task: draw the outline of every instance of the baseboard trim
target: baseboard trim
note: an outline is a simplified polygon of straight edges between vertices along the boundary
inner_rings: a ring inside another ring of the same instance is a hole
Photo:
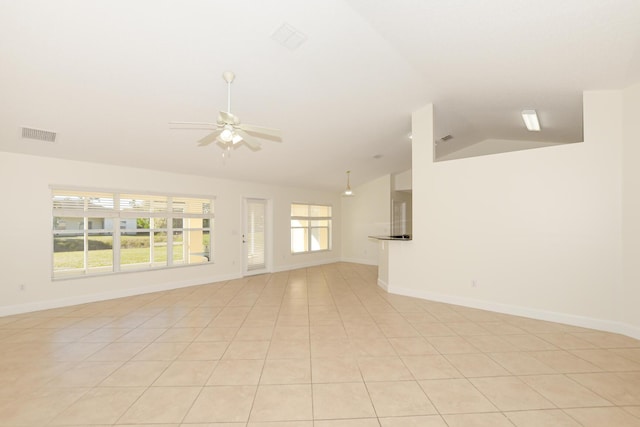
[[[0,307],[0,316],[6,316],[77,305],[145,294],[201,285],[209,283],[222,282],[242,278],[240,274],[232,274],[218,276],[211,280],[204,282],[201,280],[196,280],[172,282],[154,285],[103,292],[91,294],[73,296],[51,300],[45,300]]]
[[[280,272],[306,268],[315,267],[328,264],[340,262],[342,260],[335,258],[337,259],[332,259],[306,262],[292,265],[288,265],[276,267],[273,268],[273,272]]]
[[[394,292],[390,292],[389,289],[388,283],[379,278],[378,277],[377,282],[378,286],[384,290],[391,293],[395,293]]]
[[[342,258],[341,261],[344,262],[360,264],[376,266],[378,265],[378,263],[367,259],[349,258]]]
[[[490,311],[559,323],[592,329],[622,334],[636,339],[640,339],[640,328],[625,323],[557,312],[520,306],[499,303],[425,291],[395,286],[390,286],[378,279],[378,285],[392,294],[412,297]]]

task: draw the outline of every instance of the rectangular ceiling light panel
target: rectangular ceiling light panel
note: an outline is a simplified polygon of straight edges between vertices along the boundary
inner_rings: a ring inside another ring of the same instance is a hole
[[[535,110],[522,110],[522,117],[526,127],[530,131],[539,131],[541,130],[537,114]]]
[[[275,31],[271,37],[276,41],[289,49],[293,50],[297,48],[307,40],[307,36],[295,28],[288,24],[284,23]]]

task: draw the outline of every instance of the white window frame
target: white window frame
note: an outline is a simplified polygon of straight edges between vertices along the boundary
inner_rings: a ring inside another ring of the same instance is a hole
[[[327,204],[313,203],[291,202],[291,209],[294,205],[307,206],[310,213],[312,206],[317,206],[325,208],[329,208],[329,216],[311,216],[310,214],[307,216],[297,216],[291,215],[290,222],[290,244],[291,254],[294,255],[332,251],[332,228],[333,223],[332,219],[333,211],[333,206]],[[312,230],[317,229],[323,229],[326,228],[328,232],[328,247],[325,249],[312,249]],[[307,229],[307,250],[299,251],[293,251],[293,229]],[[312,221],[328,221],[328,226],[312,226]],[[294,226],[292,222],[296,220],[307,221],[307,226]]]
[[[52,258],[51,270],[52,280],[62,280],[85,277],[114,274],[124,272],[135,272],[182,267],[190,267],[209,263],[213,263],[214,221],[215,217],[214,210],[215,196],[182,195],[135,191],[123,191],[56,186],[52,186],[51,200],[52,206],[52,244],[58,236],[83,235],[84,240],[83,255],[83,267],[66,270],[56,270],[54,245],[51,246]],[[121,265],[121,237],[132,231],[127,228],[122,228],[122,224],[137,218],[149,219],[149,228],[141,229],[136,228],[135,232],[149,233],[149,262]],[[89,267],[88,258],[89,250],[88,237],[93,234],[112,235],[112,265],[104,268]],[[131,195],[141,198],[166,200],[166,206],[158,210],[153,208],[127,209],[120,205],[121,200],[131,201]],[[188,243],[185,239],[190,232],[200,232],[209,236],[209,245],[203,247],[202,252],[192,253],[187,252]],[[153,258],[155,248],[153,236],[157,232],[166,233],[166,262],[159,262]],[[76,223],[82,225],[82,229],[62,230],[56,228],[55,218],[77,218]],[[183,260],[174,261],[174,231],[182,234]],[[110,221],[110,228],[89,229],[90,218],[103,218],[103,227]],[[97,197],[113,202],[100,207],[88,206],[88,199]],[[65,194],[74,197],[85,197],[82,205],[72,202],[66,206],[62,198]],[[202,212],[184,212],[185,201],[201,205]],[[209,221],[209,226],[187,227],[191,219],[204,222]],[[154,227],[154,218],[166,218],[166,227],[158,228]],[[182,227],[173,227],[176,219],[181,220]],[[191,262],[192,258],[199,262]]]

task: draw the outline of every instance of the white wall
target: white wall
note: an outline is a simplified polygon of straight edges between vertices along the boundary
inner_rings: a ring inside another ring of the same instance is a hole
[[[623,106],[624,110],[623,121],[623,259],[623,276],[624,286],[623,297],[624,305],[623,309],[625,322],[640,327],[640,211],[640,83],[623,91]]]
[[[1,216],[4,227],[0,245],[0,259],[2,263],[2,280],[0,284],[0,315],[195,284],[199,284],[239,277],[242,273],[242,197],[271,198],[273,207],[273,245],[272,270],[277,271],[337,261],[341,259],[341,201],[338,193],[316,191],[161,172],[0,152],[0,193],[2,197]],[[51,281],[52,246],[50,185],[64,185],[84,187],[216,196],[215,213],[215,264],[58,281]],[[333,250],[319,253],[291,255],[290,250],[290,202],[330,203],[334,207],[333,236]],[[25,292],[20,290],[21,283],[25,285]]]
[[[388,286],[392,292],[604,329],[620,331],[628,326],[621,315],[621,302],[630,294],[622,289],[622,93],[618,91],[584,93],[585,142],[453,161],[433,163],[433,107],[429,105],[413,114],[413,242],[390,242]],[[636,321],[624,332],[640,337],[640,324]],[[637,128],[628,127],[629,138],[637,142]],[[637,263],[639,248],[634,246],[629,254]],[[637,119],[637,93],[628,99],[636,105],[633,113]],[[640,175],[635,171],[628,179],[638,184]],[[635,270],[627,275],[637,277]]]
[[[342,223],[342,256],[344,261],[374,265],[378,265],[378,248],[377,241],[367,237],[373,235],[390,235],[390,209],[391,187],[391,175],[385,175],[353,189],[354,197],[345,197],[342,201],[343,210]]]

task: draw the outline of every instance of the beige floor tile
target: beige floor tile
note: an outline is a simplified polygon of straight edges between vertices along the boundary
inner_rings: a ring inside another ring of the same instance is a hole
[[[427,415],[436,414],[437,412],[417,382],[413,381],[399,381],[395,382],[379,382],[367,383],[367,388],[375,409],[376,413],[379,417]]]
[[[72,343],[59,347],[56,345],[51,353],[51,358],[60,361],[83,361],[106,346],[108,344],[102,343]]]
[[[517,348],[522,351],[539,351],[558,350],[558,347],[534,335],[528,334],[523,334],[521,335],[503,335],[502,338],[509,342]]]
[[[308,340],[310,335],[308,326],[285,326],[279,325],[274,328],[273,334],[273,340]]]
[[[311,363],[309,359],[266,359],[260,380],[260,384],[306,384],[311,383]]]
[[[110,375],[123,364],[121,362],[82,362],[61,373],[47,383],[47,387],[94,387]]]
[[[184,350],[187,347],[188,343],[184,342],[154,342],[149,344],[132,359],[138,361],[144,360],[151,361],[174,361]]]
[[[467,414],[443,415],[448,427],[513,427],[513,425],[505,415],[501,413],[483,413],[479,414]]]
[[[153,384],[153,386],[204,386],[214,369],[217,362],[205,361],[173,361]]]
[[[162,374],[169,364],[167,361],[132,361],[124,364],[104,380],[102,381],[101,386],[112,387],[125,386],[129,387],[144,386],[149,386]]]
[[[586,373],[584,374],[569,374],[568,377],[576,381],[602,397],[616,405],[640,405],[640,373],[623,373],[619,374],[613,373]]]
[[[615,407],[610,408],[586,408],[566,409],[565,412],[578,421],[582,426],[587,427],[615,426],[618,427],[640,427],[640,418],[635,417],[622,409]]]
[[[226,350],[230,342],[220,341],[203,341],[201,342],[196,342],[190,343],[178,357],[181,360],[207,360],[211,361],[220,359]]]
[[[541,427],[545,426],[562,427],[580,427],[580,424],[561,410],[539,410],[527,411],[507,412],[505,414],[516,427]]]
[[[306,339],[302,340],[272,341],[268,351],[267,358],[270,359],[310,359],[310,342]]]
[[[264,364],[264,360],[244,359],[231,359],[219,361],[208,380],[206,385],[258,385]]]
[[[128,334],[123,335],[116,340],[118,342],[129,342],[150,343],[156,340],[160,336],[168,329],[164,328],[160,328],[156,329],[150,328],[136,328],[127,333]]]
[[[410,337],[408,338],[390,338],[389,341],[398,355],[403,356],[428,355],[438,354],[438,351],[422,337]]]
[[[0,404],[0,419],[4,425],[11,426],[18,426],[22,425],[35,426],[42,426],[47,424],[47,422],[59,414],[66,408],[76,401],[89,390],[86,388],[49,388],[45,389],[37,389],[24,394],[13,400],[6,400]]]
[[[249,422],[246,426],[249,427],[314,427],[313,421],[279,421],[275,422]],[[239,427],[239,424],[235,423],[217,423],[209,425],[212,427]],[[185,427],[190,427],[187,425],[182,425]],[[244,423],[240,425],[245,426]]]
[[[424,356],[403,356],[401,358],[406,366],[412,374],[416,380],[428,379],[462,378],[462,374],[452,365],[448,361],[444,356],[438,355],[428,355]]]
[[[126,410],[141,396],[145,389],[141,387],[98,387],[90,390],[77,401],[59,415],[53,420],[52,424],[67,424],[72,425],[83,424],[110,424],[115,423]]]
[[[547,374],[555,373],[556,371],[543,363],[538,359],[533,357],[527,352],[503,352],[501,353],[489,353],[488,355],[511,373],[515,375],[524,375]]]
[[[444,324],[439,322],[423,322],[419,323],[411,323],[414,328],[421,336],[426,337],[451,336],[456,336],[455,332],[454,332]]]
[[[180,423],[193,403],[201,389],[200,387],[150,387],[143,394],[125,413],[117,422],[122,423],[140,424],[144,423]]]
[[[203,329],[199,335],[195,339],[196,342],[207,341],[225,341],[229,342],[233,340],[236,334],[240,327],[208,327]]]
[[[535,334],[540,338],[554,345],[559,348],[567,350],[578,349],[593,349],[597,348],[597,346],[588,341],[581,339],[574,335],[569,333],[553,333],[549,334]]]
[[[397,357],[364,357],[358,359],[358,365],[365,381],[381,381],[412,380],[413,378],[412,374],[406,367],[401,358],[396,356]]]
[[[96,342],[111,343],[118,340],[121,337],[131,331],[131,329],[125,328],[101,328],[83,336],[77,342]]]
[[[517,377],[491,377],[489,378],[474,378],[470,380],[482,394],[486,397],[500,410],[505,411],[554,408],[554,405],[533,389]]]
[[[350,340],[345,338],[339,339],[311,338],[310,343],[310,352],[312,358],[332,358],[355,357],[354,349]]]
[[[161,335],[157,338],[155,342],[191,342],[202,332],[202,328],[173,327],[168,329]]]
[[[234,341],[230,343],[222,358],[225,359],[265,359],[270,343],[270,341],[264,340],[258,341]]]
[[[476,322],[449,322],[444,324],[458,335],[465,337],[469,336],[488,335],[491,333]]]
[[[395,350],[387,338],[370,339],[363,339],[355,338],[351,340],[353,354],[357,357],[377,357],[396,356],[397,354]]]
[[[380,425],[376,418],[361,418],[359,419],[337,420],[330,420],[314,421],[314,427],[379,427]]]
[[[376,416],[370,397],[364,383],[360,382],[358,383],[320,384],[313,384],[313,414],[315,420],[332,419],[357,418],[368,418]]]
[[[445,356],[452,365],[466,377],[478,377],[495,376],[508,375],[509,373],[501,366],[485,354],[475,353],[477,354],[452,354]]]
[[[183,421],[186,423],[205,423],[228,422],[247,422],[250,413],[256,390],[256,386],[207,386],[202,391]]]
[[[574,381],[563,375],[537,375],[533,376],[523,376],[519,378],[530,386],[540,394],[560,408],[583,407],[612,406],[612,403],[606,400]]]
[[[357,382],[362,381],[362,376],[357,361],[351,358],[317,358],[311,360],[312,378],[313,383],[327,383],[350,382]]]
[[[391,417],[379,418],[380,424],[381,427],[447,427],[445,421],[438,415],[432,415],[428,416],[421,416],[399,417]]]
[[[552,368],[558,373],[569,373],[592,372],[597,372],[602,370],[589,362],[565,350],[558,350],[556,351],[544,351],[528,352],[529,355],[539,360],[546,365]]]
[[[485,353],[508,352],[517,351],[516,347],[501,337],[496,335],[476,335],[474,336],[466,336],[465,339],[472,345],[480,351]]]
[[[612,333],[595,331],[574,333],[575,336],[581,339],[589,342],[601,348],[613,349],[630,348],[640,348],[640,340],[634,339],[623,335]]]
[[[625,406],[623,409],[628,412],[637,417],[640,418],[640,406]]]
[[[311,384],[304,385],[259,385],[251,412],[250,417],[250,421],[276,421],[299,420],[312,420],[312,407]]]
[[[237,340],[255,341],[260,340],[270,340],[272,337],[274,329],[273,327],[246,327],[242,326],[238,331],[234,339]]]
[[[640,363],[638,363],[620,356],[612,351],[604,349],[588,349],[586,350],[571,350],[571,353],[595,365],[605,371],[617,372],[622,371],[640,371]]]
[[[418,382],[428,397],[435,406],[440,414],[470,413],[491,412],[496,412],[497,408],[479,392],[473,384],[466,379],[447,379],[443,380],[428,380]]]
[[[464,338],[456,336],[443,336],[439,337],[430,337],[426,339],[434,346],[439,353],[444,354],[458,354],[477,353],[480,351],[472,345],[469,341]]]

